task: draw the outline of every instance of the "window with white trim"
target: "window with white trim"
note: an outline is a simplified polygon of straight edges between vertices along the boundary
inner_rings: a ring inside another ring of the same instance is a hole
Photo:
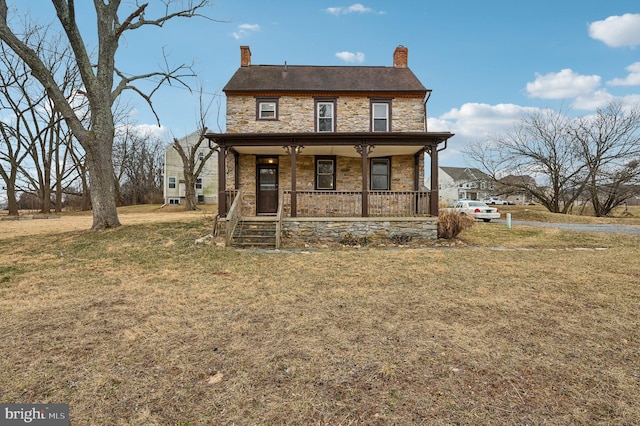
[[[316,132],[335,132],[335,100],[316,100]]]
[[[196,189],[202,189],[203,187],[203,179],[201,178],[197,178],[195,186]]]
[[[377,132],[386,132],[390,131],[390,101],[372,101],[371,105],[372,123],[372,131]]]
[[[171,189],[175,189],[176,187],[176,177],[169,177],[168,180],[168,188]]]
[[[278,98],[256,98],[256,120],[278,120]]]

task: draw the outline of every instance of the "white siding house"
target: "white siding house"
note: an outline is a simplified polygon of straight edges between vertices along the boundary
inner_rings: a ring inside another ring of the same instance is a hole
[[[439,167],[438,177],[439,201],[440,205],[447,205],[458,199],[464,199],[481,200],[488,196],[493,195],[495,188],[495,182],[487,175],[476,168],[446,167]],[[430,177],[426,181],[426,186],[430,188]]]
[[[165,204],[172,205],[183,204],[185,197],[185,182],[183,168],[183,164],[179,154],[173,146],[172,142],[165,147],[164,176],[164,200]],[[206,162],[201,174],[198,178],[196,185],[197,202],[207,204],[217,203],[218,191],[218,160],[217,153],[214,153]],[[180,143],[188,153],[198,140],[199,132],[195,132],[180,139]],[[206,139],[201,145],[197,152],[196,163],[203,161],[210,150]]]

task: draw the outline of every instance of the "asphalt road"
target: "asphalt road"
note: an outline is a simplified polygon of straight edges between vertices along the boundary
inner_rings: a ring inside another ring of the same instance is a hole
[[[584,232],[593,232],[618,233],[632,235],[640,235],[640,226],[636,225],[603,224],[582,224],[560,223],[552,223],[532,221],[524,221],[512,220],[512,227],[523,226],[533,226],[550,227],[565,230]],[[506,220],[502,219],[491,221],[493,223],[506,225]]]

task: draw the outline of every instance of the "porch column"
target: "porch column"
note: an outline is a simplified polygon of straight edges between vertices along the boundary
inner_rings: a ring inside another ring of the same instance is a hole
[[[292,146],[284,146],[285,151],[290,155],[291,167],[291,217],[297,217],[297,176],[296,169],[297,155],[301,152],[304,147],[302,146],[290,145]]]
[[[226,217],[227,210],[226,201],[226,170],[227,148],[220,146],[218,148],[218,213],[220,217]]]
[[[355,146],[356,151],[361,155],[362,161],[362,194],[361,198],[362,204],[362,208],[361,217],[369,217],[369,204],[368,200],[369,190],[369,167],[368,156],[372,151],[375,147],[372,145],[368,145],[366,140],[363,140],[363,143]]]
[[[438,164],[438,152],[437,145],[433,145],[430,149],[431,165],[431,186],[430,203],[429,214],[433,216],[437,216],[439,212],[439,187]]]

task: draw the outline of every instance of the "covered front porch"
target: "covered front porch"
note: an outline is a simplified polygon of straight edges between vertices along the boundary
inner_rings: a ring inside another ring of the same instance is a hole
[[[438,180],[438,152],[445,149],[450,133],[421,132],[397,133],[368,133],[322,133],[302,134],[298,133],[230,134],[208,134],[211,148],[219,151],[219,216],[226,219],[228,232],[233,232],[233,227],[241,218],[254,217],[272,218],[278,222],[279,234],[285,222],[352,222],[358,218],[371,218],[361,223],[387,222],[408,219],[416,222],[438,216],[438,187],[424,188],[425,173],[430,173],[432,183]],[[428,157],[430,161],[427,166],[424,159]]]
[[[380,133],[315,133],[207,134],[211,148],[219,151],[219,215],[225,217],[232,197],[242,189],[244,194],[240,201],[249,205],[254,210],[248,214],[274,214],[282,206],[284,214],[292,216],[352,217],[387,216],[438,216],[438,185],[428,189],[424,187],[424,173],[428,168],[432,182],[438,182],[438,153],[444,149],[451,133],[423,132]],[[384,190],[376,190],[372,182],[370,159],[393,159],[395,169],[390,171],[397,175]],[[309,158],[335,158],[333,181],[328,190],[320,187],[318,173],[314,175],[313,166],[308,164]],[[429,168],[424,165],[424,153],[430,157]],[[339,181],[336,185],[336,177],[341,172],[345,182]],[[284,205],[280,203],[280,192]]]

